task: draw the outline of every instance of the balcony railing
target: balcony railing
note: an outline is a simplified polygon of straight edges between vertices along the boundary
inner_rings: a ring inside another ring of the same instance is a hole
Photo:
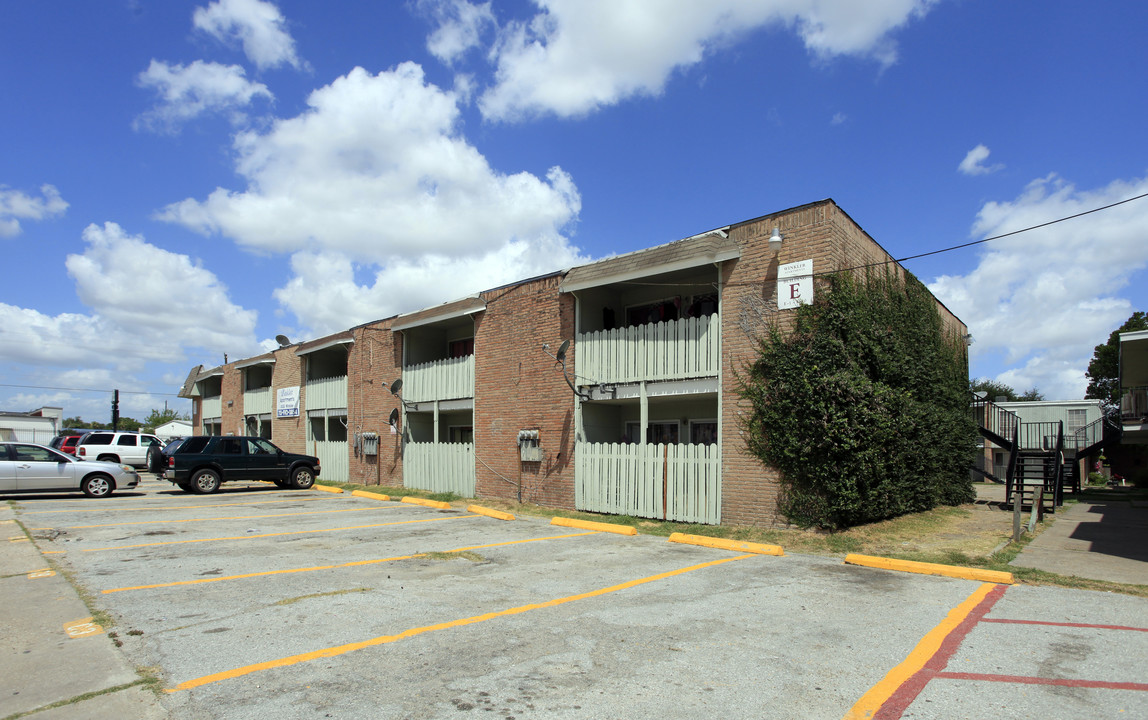
[[[272,391],[270,387],[266,387],[245,391],[243,395],[243,410],[245,415],[257,415],[268,414],[272,412]]]
[[[450,358],[409,366],[403,370],[403,396],[406,401],[415,402],[471,398],[474,396],[474,356],[471,355],[459,358]]]
[[[201,400],[201,418],[217,418],[221,417],[222,411],[222,396],[216,396],[214,397],[206,397]]]
[[[688,318],[619,329],[578,334],[576,348],[576,372],[582,382],[600,383],[684,379],[716,376],[720,374],[719,360],[720,316],[715,314],[711,316]]]
[[[305,389],[305,406],[307,410],[314,410],[347,407],[347,376],[340,376],[306,381]]]
[[[1130,387],[1123,389],[1121,401],[1121,419],[1131,421],[1142,421],[1148,418],[1148,387]]]

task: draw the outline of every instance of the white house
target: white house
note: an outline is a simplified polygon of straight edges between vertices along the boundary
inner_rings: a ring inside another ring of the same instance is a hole
[[[16,412],[0,411],[0,440],[8,441],[31,442],[47,444],[60,432],[63,412],[62,408],[54,407],[43,407],[29,412]]]
[[[165,441],[175,437],[187,437],[193,435],[191,421],[176,419],[163,424],[155,428],[155,435]]]

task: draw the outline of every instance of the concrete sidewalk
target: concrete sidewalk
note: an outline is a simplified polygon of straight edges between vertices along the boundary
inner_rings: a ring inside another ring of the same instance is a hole
[[[1078,502],[1057,508],[1051,522],[1012,562],[1014,566],[1032,568],[1064,575],[1112,582],[1148,585],[1148,501],[1134,501],[1120,496],[1131,492],[1118,488],[1092,495],[1086,492]]]
[[[4,677],[4,689],[0,693],[0,718],[28,712],[38,720],[85,718],[93,720],[159,720],[168,716],[152,689],[141,683],[141,678],[102,628],[90,624],[91,614],[67,579],[49,570],[49,565],[15,519],[11,506],[0,503],[0,604],[3,620],[0,624],[0,677]],[[40,710],[59,703],[59,707]]]

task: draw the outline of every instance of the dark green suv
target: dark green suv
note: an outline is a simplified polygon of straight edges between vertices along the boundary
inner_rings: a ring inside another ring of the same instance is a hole
[[[264,438],[249,436],[195,436],[186,439],[169,455],[163,477],[186,491],[204,494],[215,493],[223,482],[246,480],[271,481],[284,488],[309,489],[321,471],[318,458],[309,455],[286,453]]]

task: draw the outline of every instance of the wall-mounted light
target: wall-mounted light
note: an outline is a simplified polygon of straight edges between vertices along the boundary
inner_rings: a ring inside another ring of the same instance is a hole
[[[969,334],[964,335],[963,339],[966,345],[967,346],[971,346],[975,341],[972,334],[968,333]]]
[[[234,403],[234,402],[230,400],[228,401],[227,402],[227,407],[233,407]]]
[[[776,251],[780,250],[783,238],[779,231],[779,228],[775,226],[772,230],[772,233],[769,239],[769,246],[772,250]]]

